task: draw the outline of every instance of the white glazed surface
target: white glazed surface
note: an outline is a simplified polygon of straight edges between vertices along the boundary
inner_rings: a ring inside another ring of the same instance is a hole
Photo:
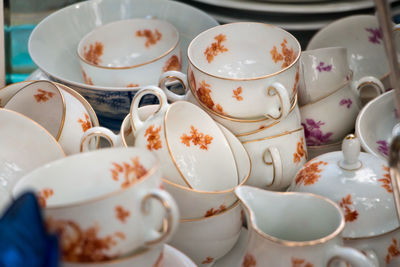
[[[201,103],[207,108],[221,114],[236,118],[252,119],[266,116],[279,117],[279,106],[283,110],[281,116],[285,117],[288,112],[290,100],[296,92],[299,78],[298,60],[301,52],[301,47],[295,38],[287,32],[275,26],[259,23],[234,23],[215,27],[200,34],[192,41],[188,48],[189,67],[188,72],[188,78],[192,92]],[[282,51],[291,51],[286,54]]]
[[[356,133],[364,150],[382,159],[387,160],[389,151],[389,145],[392,138],[392,130],[398,121],[394,100],[394,92],[390,91],[378,97],[366,105],[359,114],[356,121]]]
[[[83,231],[98,226],[98,238],[110,237],[116,242],[106,250],[100,251],[105,255],[112,257],[129,253],[153,240],[157,240],[163,234],[158,231],[165,217],[163,207],[152,199],[154,196],[171,208],[168,217],[168,229],[163,230],[168,232],[163,239],[155,243],[166,242],[176,229],[179,217],[176,203],[168,193],[159,188],[162,182],[157,160],[152,153],[136,148],[113,148],[78,154],[47,164],[24,176],[13,189],[13,197],[17,196],[27,189],[35,190],[44,200],[44,215],[49,226],[54,227],[58,222],[62,225],[67,221],[72,221]],[[72,237],[67,234],[62,238],[65,242]],[[46,199],[45,190],[53,190]],[[148,171],[143,177],[143,168]],[[142,177],[137,182],[136,175]],[[78,246],[85,246],[82,242]],[[122,235],[126,238],[118,237]]]
[[[302,127],[297,130],[295,129],[289,132],[283,132],[276,136],[266,137],[256,140],[249,140],[245,142],[241,141],[251,157],[252,167],[250,177],[246,183],[246,184],[262,188],[282,190],[286,189],[291,183],[294,176],[307,160],[307,151],[303,129]]]
[[[353,249],[343,247],[341,235],[344,225],[344,218],[337,205],[330,201],[317,195],[296,193],[278,193],[247,186],[243,186],[236,189],[236,193],[242,202],[246,212],[249,229],[247,248],[241,262],[243,266],[256,265],[260,263],[267,263],[272,266],[296,266],[296,263],[312,266],[328,266],[331,260],[338,257],[349,262],[354,266],[375,266],[363,254]]]
[[[91,127],[99,125],[97,117],[91,106],[81,95],[69,88],[63,85],[55,83],[47,85],[48,81],[28,81],[10,85],[0,90],[0,97],[5,108],[9,108],[13,110],[20,111],[35,120],[35,119],[47,129],[51,130],[53,136],[58,137],[58,141],[67,155],[78,153],[80,150],[80,139],[83,133]],[[37,91],[39,89],[53,93],[53,97],[46,97],[48,100],[44,103],[53,108],[62,112],[52,112],[52,110],[48,110],[41,105],[43,101],[37,102],[35,95],[44,94]],[[58,88],[51,89],[51,86],[57,86]],[[29,98],[24,96],[30,96]],[[64,112],[64,118],[62,118]]]
[[[371,15],[354,15],[336,21],[330,24],[318,32],[310,41],[306,50],[321,48],[326,47],[339,46],[347,48],[350,67],[354,72],[354,78],[359,79],[364,76],[372,76],[382,78],[385,74],[389,72],[389,66],[387,62],[383,41],[383,36],[379,29],[377,18]]]
[[[131,119],[132,130],[135,136],[135,146],[142,147],[154,152],[161,160],[161,169],[165,178],[174,183],[184,186],[188,186],[194,189],[209,191],[216,191],[228,189],[235,187],[238,183],[238,177],[235,160],[228,142],[214,121],[200,108],[188,102],[180,101],[169,105],[163,92],[158,87],[145,87],[137,94],[132,102]],[[156,96],[160,99],[161,106],[156,114],[143,121],[138,120],[137,107],[141,97],[146,94],[152,94]],[[196,134],[193,132],[197,130]]]
[[[329,96],[322,99],[316,102],[300,107],[301,120],[305,133],[307,145],[321,145],[333,143],[343,139],[345,135],[352,131],[358,114],[360,109],[360,103],[358,94],[352,86],[350,80],[346,85]]]
[[[178,230],[169,243],[189,256],[194,262],[200,266],[210,266],[211,263],[227,254],[235,245],[239,237],[242,226],[242,208],[238,201],[235,205],[222,213],[210,217],[193,220],[181,220],[180,225]]]
[[[316,101],[325,96],[331,93],[347,81],[346,78],[350,73],[349,64],[347,58],[347,49],[343,47],[330,47],[318,49],[303,51],[300,61],[301,63],[302,76],[300,80],[304,80],[299,85],[298,90],[299,104],[304,105],[310,102]]]
[[[178,29],[181,39],[181,48],[185,52],[190,41],[201,32],[218,24],[212,17],[200,10],[185,4],[173,1],[153,0],[97,0],[78,3],[55,12],[38,24],[32,33],[28,44],[30,55],[37,66],[52,78],[67,85],[81,93],[91,104],[99,116],[122,120],[129,111],[129,107],[133,96],[138,88],[127,88],[92,86],[85,84],[79,66],[79,60],[76,54],[76,48],[81,38],[96,27],[118,20],[134,18],[143,18],[147,16],[153,16],[159,19],[168,21]],[[187,68],[187,58],[183,57],[183,71]],[[190,26],[186,21],[191,21]],[[61,26],[64,31],[59,31]]]
[[[79,43],[77,51],[82,69],[85,83],[95,85],[114,87],[137,87],[156,83],[159,75],[165,71],[174,70],[181,71],[181,51],[179,45],[179,34],[175,27],[166,21],[155,19],[146,19],[132,19],[113,22],[96,28],[83,37]]]
[[[64,157],[65,155],[61,147],[50,133],[37,123],[19,113],[4,109],[0,109],[0,122],[2,126],[0,132],[0,187],[10,193],[15,184],[23,176],[33,170],[47,163]]]
[[[248,232],[247,228],[244,227],[243,226],[239,237],[236,244],[235,245],[230,252],[223,257],[216,261],[213,267],[224,267],[228,266],[233,267],[242,267],[241,262],[243,256],[245,252],[248,238]]]

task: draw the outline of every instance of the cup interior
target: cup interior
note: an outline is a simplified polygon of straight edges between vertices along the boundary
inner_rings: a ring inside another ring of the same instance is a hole
[[[13,195],[16,196],[27,190],[32,190],[40,194],[51,195],[46,201],[46,207],[57,206],[71,205],[98,198],[121,190],[146,179],[151,173],[157,162],[156,158],[143,150],[135,148],[119,148],[117,149],[103,149],[91,152],[74,155],[61,160],[55,161],[49,164],[39,168],[25,176],[18,182],[13,191]]]
[[[130,19],[110,23],[96,28],[85,36],[83,37],[78,46],[78,51],[79,57],[87,63],[97,66],[113,68],[123,68],[136,66],[151,62],[165,55],[175,47],[179,41],[179,33],[173,25],[165,21],[154,19]]]
[[[188,50],[188,57],[192,64],[197,68],[208,74],[223,78],[235,78],[242,79],[257,78],[273,74],[291,66],[297,59],[300,53],[301,48],[297,40],[289,33],[278,27],[261,23],[233,23],[215,27],[200,34],[190,44]]]

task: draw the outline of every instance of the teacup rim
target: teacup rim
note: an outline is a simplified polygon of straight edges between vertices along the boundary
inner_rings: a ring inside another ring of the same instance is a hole
[[[320,52],[318,51],[330,50],[334,50],[332,49],[343,51],[347,51],[347,48],[342,46],[330,46],[328,47],[322,47],[314,49],[306,50],[302,51],[302,55],[305,56],[309,56],[313,52],[317,51]]]
[[[190,43],[187,50],[187,56],[189,63],[199,71],[209,76],[219,79],[233,81],[251,81],[263,79],[275,76],[293,67],[299,60],[302,53],[302,49],[300,44],[298,40],[292,34],[280,27],[275,25],[261,22],[232,22],[234,23],[229,23],[215,26],[211,28],[204,31],[195,37]],[[297,44],[298,52],[296,59],[288,66],[280,70],[273,73],[268,74],[256,77],[248,78],[231,78],[223,76],[212,74],[200,68],[195,64],[194,64],[192,59],[190,55],[191,48],[193,43],[202,35],[213,30],[216,28],[228,27],[235,24],[260,24],[268,27],[272,27],[280,30],[290,36],[295,42]]]
[[[256,118],[250,119],[238,118],[227,115],[222,114],[215,111],[206,106],[203,102],[199,100],[197,94],[193,91],[196,89],[193,89],[191,84],[189,81],[188,86],[193,96],[202,108],[204,110],[207,112],[211,113],[214,115],[226,120],[237,122],[248,123],[260,122],[262,121],[271,120],[271,118],[267,117]],[[291,107],[289,111],[289,113],[294,109],[297,102],[297,96],[298,91],[297,87],[295,92],[290,100]],[[273,120],[276,121],[280,121],[278,120]],[[188,66],[189,70],[190,66]]]
[[[398,226],[393,229],[386,232],[374,235],[366,236],[352,237],[348,237],[342,236],[343,240],[348,241],[365,240],[371,239],[374,238],[378,238],[387,235],[389,235],[399,230],[400,230],[400,226]]]
[[[160,163],[157,157],[150,153],[153,158],[155,159],[155,164],[149,169],[145,175],[141,176],[141,178],[128,186],[123,188],[119,188],[113,191],[97,196],[75,202],[63,204],[51,205],[46,205],[43,210],[56,210],[73,208],[78,207],[84,205],[90,204],[110,198],[128,190],[133,186],[141,183],[148,179],[158,171]],[[32,173],[36,173],[40,171],[44,168],[48,168],[49,166],[53,167],[64,163],[61,163],[66,160],[75,160],[75,158],[83,157],[87,157],[88,154],[93,154],[101,152],[106,153],[112,153],[110,151],[115,151],[138,150],[138,148],[128,148],[123,148],[119,147],[117,148],[104,148],[99,150],[95,150],[83,153],[74,154],[51,162],[43,166],[36,169],[32,172],[28,174],[23,176],[15,185],[11,192],[11,195],[13,199],[17,196],[15,189],[19,183],[25,180],[26,176]],[[147,151],[141,148],[142,152],[147,153]],[[20,190],[18,195],[26,190]]]
[[[335,202],[324,196],[306,192],[273,192],[277,194],[290,195],[299,195],[318,198],[334,206],[337,211],[340,217],[340,221],[336,229],[329,234],[323,237],[317,239],[306,241],[291,241],[278,238],[265,233],[260,229],[257,226],[254,222],[255,220],[254,216],[254,212],[251,211],[247,205],[241,205],[247,212],[249,216],[248,221],[251,227],[249,230],[255,230],[256,234],[263,238],[267,239],[272,242],[285,246],[290,247],[297,247],[312,246],[325,243],[337,237],[341,234],[345,227],[345,223],[344,216],[339,207]],[[237,196],[240,202],[241,198]],[[251,185],[246,187],[252,187]],[[261,190],[263,189],[255,188]]]
[[[79,42],[77,46],[76,51],[78,59],[93,67],[101,69],[114,70],[121,70],[132,69],[146,65],[147,65],[167,56],[177,47],[180,42],[180,34],[174,25],[168,21],[154,18],[150,19],[144,18],[131,18],[129,19],[125,19],[119,20],[104,24],[98,27],[96,27],[82,37]],[[82,56],[80,52],[82,44],[86,39],[89,35],[103,27],[107,25],[115,24],[124,22],[129,21],[139,21],[137,20],[144,21],[157,21],[161,22],[171,28],[175,32],[177,37],[174,44],[160,55],[145,62],[138,64],[128,66],[116,67],[112,67],[101,65],[97,65],[92,63],[88,61]]]
[[[28,82],[30,81],[23,81],[19,83],[21,83],[26,82],[27,84],[23,86],[14,93],[9,99],[10,100],[19,93],[27,87],[33,85],[37,83],[42,83],[42,82],[51,84],[52,85],[56,88],[57,93],[60,95],[62,104],[62,114],[60,123],[57,134],[55,137],[56,141],[58,142],[62,134],[65,125],[66,113],[66,102],[61,90],[57,85],[55,82],[48,80],[35,80],[30,83]],[[8,103],[9,101],[5,104],[4,108]],[[6,88],[7,86],[3,87]]]
[[[285,131],[275,135],[269,136],[262,138],[255,139],[243,141],[240,143],[245,144],[250,143],[263,141],[272,139],[281,137],[283,136],[292,134],[300,131],[304,129],[303,126],[300,127],[293,130]]]
[[[211,216],[194,218],[182,219],[179,220],[180,223],[186,223],[197,222],[211,219],[224,215],[239,206],[243,206],[245,205],[241,205],[241,201],[238,198],[233,204],[224,210]]]
[[[35,121],[28,117],[16,111],[0,107],[0,111],[3,111],[13,113],[22,117],[23,117],[31,122],[35,125],[42,129],[54,142],[57,146],[61,152],[63,156],[64,157],[60,159],[67,157],[62,147],[59,143],[55,138],[54,136],[50,134],[50,132],[41,125]],[[12,194],[10,193],[11,198],[12,198]]]

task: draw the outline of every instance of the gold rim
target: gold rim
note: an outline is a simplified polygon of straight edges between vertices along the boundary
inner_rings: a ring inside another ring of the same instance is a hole
[[[339,91],[343,89],[350,84],[353,78],[353,71],[350,72],[350,77],[348,81],[346,81],[336,89],[323,97],[308,103],[301,106],[300,107],[300,108],[308,106],[319,102],[329,97]]]
[[[345,226],[344,216],[340,211],[338,205],[329,199],[322,196],[304,192],[300,193],[294,192],[273,192],[277,194],[294,195],[298,195],[300,194],[304,196],[309,196],[321,199],[331,204],[335,207],[340,218],[340,222],[337,228],[333,232],[326,236],[322,238],[317,239],[308,241],[290,241],[277,238],[267,234],[262,231],[256,226],[254,222],[255,220],[255,216],[253,212],[249,209],[247,205],[243,204],[242,206],[246,209],[250,217],[248,221],[250,223],[251,229],[249,230],[253,230],[261,237],[278,244],[290,247],[295,247],[312,246],[325,243],[330,240],[338,236],[343,230]],[[241,198],[238,196],[239,200]]]
[[[275,121],[272,123],[268,125],[263,127],[263,128],[240,134],[236,134],[237,137],[241,137],[246,136],[260,132],[261,132],[268,129],[273,126],[283,121],[281,120],[277,121]],[[296,92],[295,99],[295,100],[291,107],[291,108],[287,117],[286,118],[291,115],[292,111],[293,111],[297,104],[297,94]]]
[[[256,22],[237,22],[231,23],[216,26],[205,31],[196,36],[190,43],[187,50],[187,55],[189,63],[199,71],[209,76],[216,78],[225,80],[238,81],[246,81],[257,80],[274,76],[279,74],[293,67],[298,61],[302,52],[300,43],[298,41],[293,35],[281,28],[274,25],[264,23]],[[297,45],[298,54],[295,60],[288,66],[274,73],[269,74],[262,76],[251,78],[229,78],[221,76],[211,74],[203,70],[194,64],[192,59],[190,55],[191,47],[195,41],[203,35],[218,28],[218,29],[229,26],[234,24],[258,24],[277,29],[285,33],[294,40]]]
[[[100,201],[112,197],[121,193],[131,188],[132,186],[137,185],[143,182],[148,179],[152,176],[158,171],[159,167],[159,163],[157,159],[156,158],[156,162],[154,166],[143,176],[138,180],[133,183],[131,183],[128,187],[122,188],[119,189],[113,192],[108,193],[101,196],[95,197],[90,199],[69,204],[55,205],[51,206],[51,205],[45,207],[44,209],[47,210],[55,210],[76,207],[83,205],[89,204]],[[88,152],[84,154],[91,153],[96,153],[96,151],[92,152]]]
[[[176,33],[177,39],[174,45],[165,52],[159,56],[153,59],[146,62],[140,64],[123,67],[110,67],[98,65],[96,65],[88,61],[82,57],[79,51],[81,47],[82,43],[80,42],[77,48],[76,52],[78,56],[79,59],[87,64],[97,68],[107,69],[114,70],[131,69],[149,64],[158,60],[166,56],[172,52],[178,45],[180,41],[180,35],[178,31],[173,25],[166,21],[156,20],[158,19],[153,19],[154,21],[158,21],[163,23],[161,24],[166,24]],[[82,41],[85,40],[87,36],[93,32],[93,31],[85,35],[82,39]],[[116,21],[108,24],[106,25],[118,23],[122,22],[120,21]],[[143,19],[130,19],[133,20],[145,20]]]
[[[211,216],[198,218],[190,219],[180,219],[180,222],[195,222],[202,221],[217,217],[218,216],[224,215],[226,213],[232,210],[237,207],[240,203],[240,200],[237,200],[237,201],[230,206],[230,207],[219,213],[215,214]],[[242,206],[244,206],[243,204]]]
[[[65,122],[66,112],[66,105],[64,97],[61,91],[56,84],[50,81],[46,80],[38,80],[27,84],[19,89],[10,97],[10,100],[16,95],[21,92],[24,88],[33,84],[43,82],[47,82],[51,84],[55,87],[61,98],[63,108],[61,120],[58,132],[55,138],[57,141],[58,142],[61,136]]]
[[[399,230],[400,230],[400,226],[399,226],[394,229],[387,232],[375,235],[370,236],[354,237],[341,237],[346,241],[353,241],[369,239],[382,237],[386,235],[390,235],[395,232]]]
[[[218,113],[212,109],[208,108],[204,103],[199,100],[197,95],[193,88],[192,87],[190,82],[189,81],[188,85],[191,92],[193,96],[196,100],[196,102],[200,104],[204,110],[213,114],[219,117],[230,121],[248,123],[259,122],[268,120],[272,119],[268,117],[264,117],[256,119],[242,119],[229,116]],[[294,110],[295,104],[293,103],[297,103],[297,88],[296,90],[290,101],[291,105],[291,109],[289,110]]]
[[[82,138],[80,145],[80,152],[83,152],[83,145],[88,138],[89,140],[93,137],[102,137],[104,138],[110,143],[111,147],[114,147],[115,145],[111,138],[107,135],[102,132],[98,131],[97,131],[90,133]],[[97,143],[99,143],[98,141]]]
[[[303,127],[301,127],[299,128],[294,130],[288,131],[286,131],[280,134],[263,138],[259,139],[250,140],[246,141],[243,141],[242,144],[245,144],[255,142],[267,140],[272,139],[283,136],[287,135],[303,130]]]
[[[22,114],[15,111],[3,108],[0,107],[0,111],[4,111],[8,112],[13,113],[20,116],[25,118],[30,121],[34,124],[40,128],[48,135],[49,135],[52,140],[54,140],[54,142],[57,146],[64,157],[66,157],[66,155],[63,149],[59,143],[54,137],[54,136],[49,133],[47,129],[46,129],[35,121],[28,117]]]

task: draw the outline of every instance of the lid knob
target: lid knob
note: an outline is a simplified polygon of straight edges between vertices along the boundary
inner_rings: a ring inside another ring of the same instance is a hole
[[[362,165],[361,161],[359,160],[360,150],[361,147],[358,139],[354,134],[350,134],[345,137],[345,138],[342,143],[342,145],[343,159],[339,162],[339,166],[344,169],[347,170],[354,170],[359,169]]]

